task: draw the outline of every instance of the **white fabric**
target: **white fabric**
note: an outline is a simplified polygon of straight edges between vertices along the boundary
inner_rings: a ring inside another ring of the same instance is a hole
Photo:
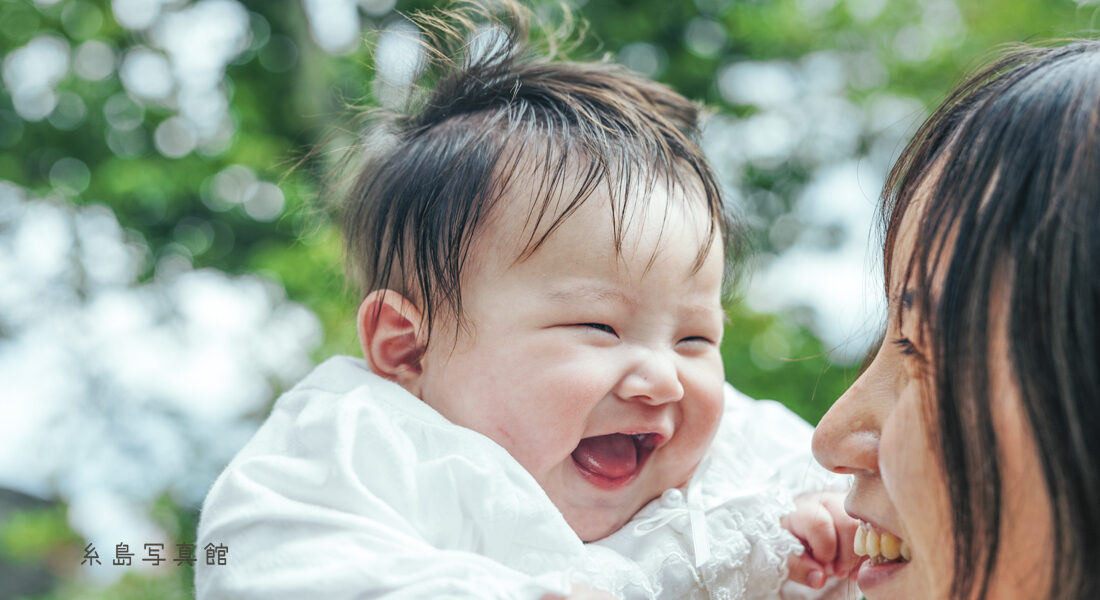
[[[792,508],[792,495],[833,484],[809,456],[811,428],[779,404],[751,400],[727,386],[725,414],[709,456],[684,490],[671,490],[645,507],[625,528],[598,542],[583,544],[532,477],[505,450],[477,432],[457,426],[400,387],[371,373],[360,358],[338,357],[325,362],[277,402],[266,422],[216,481],[203,505],[198,534],[199,549],[211,543],[228,547],[227,564],[207,566],[201,555],[196,568],[197,600],[243,599],[354,598],[417,599],[451,598],[538,599],[547,594],[568,595],[572,583],[585,583],[624,598],[773,598],[786,576],[786,557],[802,546],[778,525],[780,517]]]
[[[780,526],[780,518],[794,509],[793,498],[801,493],[834,487],[841,490],[847,483],[821,468],[809,455],[812,427],[777,402],[753,400],[726,385],[724,416],[709,453],[685,490],[670,490],[641,510],[625,528],[588,547],[592,553],[601,552],[596,546],[610,549],[638,564],[642,573],[655,574],[641,579],[648,587],[641,586],[638,581],[617,581],[612,577],[600,577],[598,566],[583,580],[625,598],[755,599],[776,598],[787,576],[786,561],[790,553],[802,553],[802,544]],[[698,527],[692,527],[692,511],[705,515],[705,538],[711,559],[697,565]],[[795,593],[811,598],[820,594],[800,585]]]

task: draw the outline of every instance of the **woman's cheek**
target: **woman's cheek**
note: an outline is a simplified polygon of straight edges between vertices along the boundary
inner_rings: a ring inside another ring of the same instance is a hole
[[[929,426],[925,412],[921,409],[919,391],[913,384],[902,393],[883,426],[880,442],[879,465],[882,481],[905,530],[899,533],[908,541],[913,551],[914,559],[912,564],[925,580],[925,590],[940,590],[928,597],[940,597],[946,594],[951,581],[953,565],[950,549],[953,543],[950,526],[951,522],[946,483],[937,456],[938,449],[934,448],[928,436]]]

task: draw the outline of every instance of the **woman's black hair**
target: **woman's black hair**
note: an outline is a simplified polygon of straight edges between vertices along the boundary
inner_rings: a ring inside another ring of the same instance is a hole
[[[992,418],[996,406],[1010,399],[992,396],[989,371],[994,361],[1003,360],[991,345],[992,332],[1004,326],[1008,342],[1006,371],[1013,379],[1036,447],[1051,508],[1050,599],[1100,599],[1100,42],[1075,41],[1049,47],[1016,47],[960,85],[922,127],[892,170],[883,197],[887,282],[899,277],[914,296],[920,340],[929,357],[925,404],[948,488],[954,548],[951,598],[986,598],[998,553],[1017,551],[1002,546],[1001,527],[1030,527],[1028,523],[1004,523],[1003,442],[998,440]],[[910,212],[919,217],[914,252],[891,274],[902,221]]]

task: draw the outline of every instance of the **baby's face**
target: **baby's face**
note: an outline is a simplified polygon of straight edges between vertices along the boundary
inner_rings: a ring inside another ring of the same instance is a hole
[[[720,300],[723,271],[722,245],[715,241],[700,270],[692,269],[709,224],[704,210],[658,190],[653,190],[645,216],[638,209],[629,220],[620,255],[614,248],[607,200],[593,197],[559,227],[530,258],[516,262],[530,232],[522,229],[528,206],[502,207],[479,236],[463,282],[463,311],[471,326],[455,333],[454,323],[441,320],[421,361],[420,397],[455,423],[482,433],[509,451],[534,477],[584,541],[597,540],[620,528],[643,506],[666,489],[684,484],[697,467],[716,430],[722,409],[723,369],[719,351],[724,315]]]

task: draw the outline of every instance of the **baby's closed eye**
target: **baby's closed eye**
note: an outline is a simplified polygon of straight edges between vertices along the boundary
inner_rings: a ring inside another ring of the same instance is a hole
[[[616,330],[611,326],[607,324],[595,322],[587,322],[583,323],[579,323],[578,326],[583,327],[589,328],[607,333],[618,336]]]
[[[712,352],[717,350],[719,343],[713,338],[702,335],[684,336],[676,341],[675,347],[677,352],[684,356],[692,357],[708,355]]]

